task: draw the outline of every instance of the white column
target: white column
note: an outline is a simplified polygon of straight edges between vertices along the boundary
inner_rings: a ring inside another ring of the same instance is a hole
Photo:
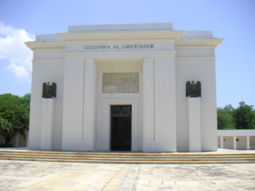
[[[83,95],[84,99],[84,103],[83,114],[84,112],[83,119],[83,146],[84,150],[91,151],[95,150],[94,146],[95,126],[95,114],[96,88],[96,64],[94,59],[86,59],[85,61],[84,74],[84,93]]]
[[[148,151],[148,152],[153,150],[153,142],[155,138],[154,113],[154,59],[152,58],[144,58],[143,67],[143,151]]]
[[[220,148],[224,148],[224,136],[220,136]]]
[[[189,123],[188,121],[189,129],[189,151],[192,152],[201,152],[201,137],[200,118],[200,97],[189,97],[188,100],[188,117]]]
[[[249,150],[250,148],[250,136],[246,136],[246,149]]]
[[[233,149],[236,150],[237,148],[236,140],[236,136],[233,136]]]
[[[43,98],[42,101],[42,105],[41,122],[41,149],[46,150],[51,150],[52,148],[52,135],[53,117],[54,101],[54,98]]]

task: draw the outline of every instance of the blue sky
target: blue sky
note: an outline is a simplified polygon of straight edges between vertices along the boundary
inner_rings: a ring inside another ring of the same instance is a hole
[[[219,107],[231,104],[236,107],[240,101],[244,101],[248,104],[255,105],[255,0],[137,0],[129,0],[125,1],[117,0],[72,0],[68,1],[52,0],[0,0],[0,94],[5,93],[11,93],[19,95],[23,95],[30,92],[31,80],[31,52],[23,45],[23,41],[32,40],[36,34],[43,34],[61,32],[67,31],[67,25],[108,24],[147,23],[152,23],[169,22],[174,24],[174,29],[179,30],[212,30],[215,37],[225,38],[223,42],[218,48],[216,52],[217,103]]]

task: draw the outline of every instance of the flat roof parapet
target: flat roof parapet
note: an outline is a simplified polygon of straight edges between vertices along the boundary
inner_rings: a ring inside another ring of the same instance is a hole
[[[55,34],[46,34],[42,35],[36,35],[36,41],[41,41],[39,42],[48,41],[56,41],[60,40],[58,36]]]
[[[182,37],[185,39],[202,39],[213,38],[213,36],[212,31],[183,31],[183,33]]]
[[[143,31],[162,30],[173,30],[172,24],[170,23],[156,23],[151,24],[121,24],[103,25],[87,25],[69,26],[68,28],[68,32],[73,33],[84,32],[88,32],[103,31],[101,32],[107,31],[111,32],[112,31]]]

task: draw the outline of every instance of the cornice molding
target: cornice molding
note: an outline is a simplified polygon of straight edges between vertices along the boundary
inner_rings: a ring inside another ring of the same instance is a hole
[[[36,49],[61,49],[65,48],[65,41],[69,41],[90,40],[156,40],[163,39],[170,40],[168,39],[176,40],[175,44],[177,48],[180,47],[197,47],[202,46],[217,47],[223,40],[222,38],[202,39],[181,39],[182,31],[135,31],[129,32],[124,31],[118,32],[100,32],[66,33],[60,33],[56,34],[62,39],[59,41],[33,41],[24,43],[33,50]]]
[[[64,60],[64,57],[43,57],[45,58],[41,57],[36,58],[32,59],[32,63],[35,63],[49,61],[55,61]]]
[[[24,43],[31,49],[33,50],[36,49],[63,49],[65,47],[65,43],[62,41],[32,41]]]
[[[183,47],[200,46],[211,46],[216,47],[224,40],[221,38],[213,38],[211,39],[181,39],[177,41],[176,42],[176,47]]]
[[[118,51],[114,50],[106,51],[93,51],[77,50],[73,50],[75,51],[69,50],[67,50],[63,53],[68,54],[84,54],[84,53],[92,55],[102,54],[102,53],[106,55],[107,54],[122,54],[122,55],[126,53],[127,54],[128,54],[132,53],[133,55],[140,54],[147,54],[145,53],[150,54],[155,53],[168,52],[170,54],[176,54],[176,52],[175,50],[165,49],[158,49],[154,50],[132,50]]]
[[[162,31],[117,31],[97,32],[91,32],[71,33],[57,33],[57,34],[60,38],[61,39],[65,41],[86,40],[135,40],[140,39],[138,40],[153,39],[181,39],[181,38],[183,31],[171,30],[163,30],[165,31],[160,30]]]
[[[211,61],[215,60],[215,57],[201,57],[195,56],[191,57],[193,56],[189,57],[178,57],[177,55],[176,60],[213,60]]]

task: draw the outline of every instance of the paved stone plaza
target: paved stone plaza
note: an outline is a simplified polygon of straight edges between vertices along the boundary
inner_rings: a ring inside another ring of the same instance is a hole
[[[217,190],[228,191],[255,190],[255,164],[198,165],[144,165],[104,164],[91,164],[69,163],[36,162],[20,161],[8,161],[0,160],[0,191],[15,191],[19,190],[26,191],[74,191],[86,191],[109,190],[127,191],[131,190],[148,191],[152,190],[169,191],[213,191]]]

